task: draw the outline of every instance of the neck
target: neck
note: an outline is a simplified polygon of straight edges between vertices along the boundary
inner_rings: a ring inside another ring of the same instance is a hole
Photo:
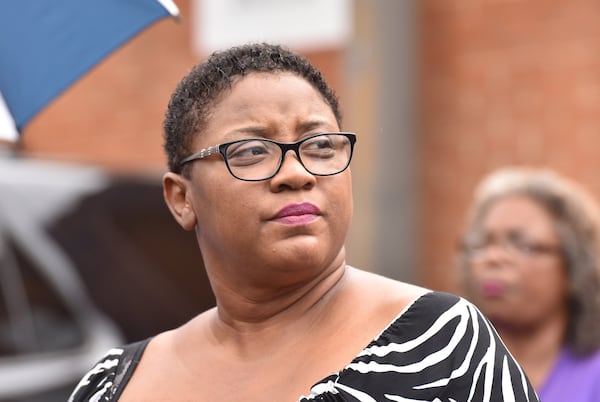
[[[275,284],[259,288],[239,289],[227,288],[215,286],[214,288],[217,301],[217,306],[214,327],[219,331],[232,331],[238,334],[246,332],[254,333],[265,328],[276,327],[283,322],[294,322],[306,319],[319,312],[335,294],[346,272],[346,265],[343,258],[328,269],[323,271],[316,276],[299,283],[294,284],[278,289]]]
[[[502,323],[494,323],[501,338],[511,353],[523,368],[527,374],[533,386],[538,389],[542,386],[547,376],[550,372],[557,358],[564,343],[564,335],[567,323],[566,313],[564,314],[550,315],[547,319],[536,325],[525,327],[504,324]]]

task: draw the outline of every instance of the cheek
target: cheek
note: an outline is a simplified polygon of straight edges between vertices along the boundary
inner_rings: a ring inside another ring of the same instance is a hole
[[[231,195],[231,189],[220,185],[220,181],[212,181],[210,184],[199,188],[194,193],[194,208],[198,221],[198,226],[201,231],[210,230],[215,230],[218,226],[222,226],[226,227],[231,222],[232,214],[235,219],[235,215],[239,213],[239,206],[237,209],[232,202],[232,198],[239,200],[244,200],[238,196]]]
[[[257,229],[253,224],[252,213],[256,214],[255,209],[248,205],[247,200],[239,197],[234,201],[229,194],[221,193],[218,201],[210,200],[206,199],[206,204],[201,204],[199,207],[202,211],[198,220],[197,233],[202,251],[208,253],[212,251],[226,255],[230,253],[232,249],[242,250],[252,243],[256,241]]]
[[[487,268],[485,263],[481,261],[466,261],[465,264],[465,270],[464,268],[466,278],[468,284],[472,286],[476,282],[481,280],[488,268]]]
[[[345,230],[347,231],[351,222],[353,214],[353,203],[352,188],[350,178],[348,175],[348,181],[345,185],[340,187],[337,191],[334,190],[333,195],[330,199],[332,205],[336,213],[336,215],[340,217],[340,224],[345,226]]]
[[[527,267],[528,269],[522,270],[520,279],[518,284],[530,303],[555,307],[564,303],[567,296],[568,281],[564,269],[560,264],[544,265],[537,267]]]
[[[468,292],[469,296],[479,301],[482,296],[480,293],[480,286],[484,279],[485,275],[486,268],[484,264],[480,262],[472,262],[466,261],[463,269],[461,273],[462,277],[461,279],[466,291]]]

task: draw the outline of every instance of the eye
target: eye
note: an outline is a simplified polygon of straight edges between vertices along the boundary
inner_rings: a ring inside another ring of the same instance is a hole
[[[341,141],[333,136],[327,136],[325,135],[312,138],[302,144],[302,148],[301,148],[303,155],[311,157],[321,158],[334,157],[336,150],[342,147]]]
[[[469,236],[464,240],[463,245],[463,249],[468,253],[476,253],[480,252],[486,248],[490,243],[490,239],[484,234],[478,234],[473,235]]]
[[[516,231],[512,231],[514,232],[509,232],[506,241],[510,246],[519,251],[524,252],[530,252],[532,249],[532,242],[526,238],[526,236],[522,232]]]
[[[227,159],[230,164],[236,166],[246,166],[256,164],[272,157],[274,153],[273,150],[273,146],[270,142],[259,140],[246,140],[230,145],[227,150]]]
[[[470,243],[469,246],[472,250],[480,250],[485,248],[488,246],[488,242],[483,239],[478,239],[475,241]]]

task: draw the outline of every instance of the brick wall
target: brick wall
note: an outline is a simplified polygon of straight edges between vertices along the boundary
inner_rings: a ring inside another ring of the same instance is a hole
[[[465,1],[420,0],[420,22],[420,179],[420,189],[422,220],[422,280],[427,286],[456,291],[455,273],[452,267],[454,250],[473,188],[481,176],[498,167],[509,164],[547,165],[582,182],[600,197],[600,2],[593,0],[573,0],[568,2],[556,0],[497,0]]]

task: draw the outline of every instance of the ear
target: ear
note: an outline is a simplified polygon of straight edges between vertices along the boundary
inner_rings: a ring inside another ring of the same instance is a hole
[[[168,171],[163,177],[163,194],[167,205],[175,219],[185,230],[193,230],[197,222],[195,214],[191,204],[188,199],[190,190],[190,186],[189,181],[182,176]]]

